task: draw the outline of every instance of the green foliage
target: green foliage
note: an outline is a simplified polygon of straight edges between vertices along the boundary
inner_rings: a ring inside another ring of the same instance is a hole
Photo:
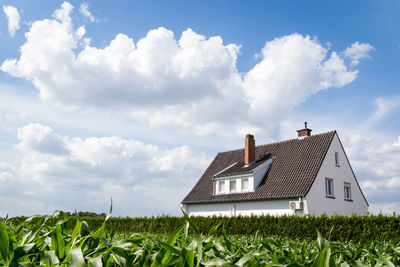
[[[106,214],[104,213],[99,213],[84,211],[76,211],[72,213],[67,211],[65,214],[68,217],[92,217],[103,218],[103,220],[106,216]]]
[[[190,233],[195,233],[193,225],[196,225],[196,230],[202,234],[207,234],[212,227],[218,224],[223,224],[226,232],[235,235],[258,235],[266,237],[276,235],[283,237],[290,237],[302,239],[316,239],[317,235],[315,229],[319,229],[323,237],[333,241],[348,241],[363,242],[375,240],[400,240],[400,216],[396,215],[389,216],[381,215],[355,216],[321,216],[317,217],[313,216],[306,217],[294,216],[286,216],[276,217],[272,216],[228,217],[192,217],[190,218],[193,223],[190,229]],[[105,229],[110,230],[112,225],[116,232],[123,233],[141,232],[150,233],[172,233],[182,225],[186,223],[185,217],[158,216],[158,217],[124,218],[109,218],[105,225]],[[90,217],[69,217],[73,220],[66,221],[66,228],[71,230],[75,227],[74,223],[74,219],[85,220],[91,229],[97,229],[101,227],[106,216],[102,218]],[[222,235],[222,228],[218,228],[217,234]],[[32,219],[35,222],[40,221],[40,216]],[[13,218],[13,219],[22,221],[27,218]],[[50,221],[55,219],[49,218]]]
[[[341,226],[351,225],[351,220],[360,220],[368,223],[359,226],[363,230],[353,229],[358,235],[366,232],[369,239],[373,236],[366,228],[376,225],[376,220],[395,220],[384,216],[352,217],[348,218],[342,217],[329,218],[324,216],[319,218],[281,217],[191,218],[184,213],[183,218],[171,217],[137,218],[132,219],[111,218],[111,209],[102,221],[92,219],[85,221],[80,218],[67,218],[63,212],[57,212],[52,216],[34,217],[23,220],[11,219],[0,222],[0,266],[86,266],[90,267],[107,266],[146,266],[150,267],[165,266],[292,266],[400,266],[400,241],[382,241],[376,240],[360,243],[352,241],[346,242],[332,241],[335,236],[335,223],[341,222]],[[156,232],[157,227],[162,227],[163,233],[153,234],[133,234],[119,231],[123,220],[132,228],[132,223],[138,223],[141,230],[150,229]],[[313,239],[288,237],[280,234],[302,229],[307,229],[312,226]],[[248,235],[240,235],[232,234],[231,230],[236,227],[242,231],[248,230],[259,222],[259,228]],[[262,237],[266,232],[275,230],[274,236]],[[308,222],[307,226],[291,226],[290,224]],[[399,224],[387,225],[390,231]],[[246,219],[248,225],[243,225]],[[175,225],[180,225],[172,230]]]

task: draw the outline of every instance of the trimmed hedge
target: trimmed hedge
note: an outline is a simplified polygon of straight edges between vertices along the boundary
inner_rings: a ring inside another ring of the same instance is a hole
[[[356,242],[360,242],[376,240],[400,240],[400,216],[394,214],[391,216],[384,215],[350,216],[321,216],[317,217],[313,216],[306,217],[294,216],[284,216],[276,217],[272,216],[228,217],[192,217],[192,219],[202,233],[207,233],[212,226],[222,223],[227,233],[234,235],[250,235],[292,237],[302,239],[316,239],[316,228],[327,238],[333,241],[347,241],[352,240]],[[126,233],[136,233],[140,232],[157,233],[171,233],[177,229],[185,223],[184,217],[158,216],[160,217],[148,217],[124,218],[116,217],[110,218],[107,223],[107,227],[113,226],[117,232]],[[90,229],[96,229],[100,227],[105,218],[85,217],[80,217],[81,219],[86,220],[89,225]],[[70,219],[66,228],[73,229],[75,221]],[[25,217],[13,218],[23,220]]]

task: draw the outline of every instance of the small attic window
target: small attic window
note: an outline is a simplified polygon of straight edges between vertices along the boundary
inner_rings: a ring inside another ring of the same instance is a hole
[[[217,184],[217,193],[220,194],[225,193],[225,182],[223,179],[222,181],[218,181]]]
[[[338,167],[340,167],[339,152],[335,152],[335,165]]]
[[[242,179],[241,183],[242,191],[245,192],[249,190],[249,179],[247,178],[243,178],[245,179]]]
[[[237,191],[236,184],[236,179],[231,179],[230,182],[230,192],[233,193]]]

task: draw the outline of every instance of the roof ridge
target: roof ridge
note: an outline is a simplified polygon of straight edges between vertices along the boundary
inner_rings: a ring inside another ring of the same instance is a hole
[[[295,140],[300,141],[305,140],[305,138],[301,139],[295,138],[291,138],[293,139],[290,139],[274,142],[266,144],[256,145],[256,149],[258,147],[263,147],[263,146],[279,144],[284,143]],[[313,135],[309,136],[310,137],[318,136],[326,134],[335,133],[336,131],[337,130],[334,130],[330,131]],[[217,153],[226,153],[233,152],[237,151],[244,150],[244,148],[238,148],[240,149],[226,150],[228,151],[219,152]]]

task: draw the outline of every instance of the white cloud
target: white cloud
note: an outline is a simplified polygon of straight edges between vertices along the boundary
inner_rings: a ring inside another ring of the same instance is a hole
[[[388,215],[392,215],[395,211],[398,216],[398,212],[400,211],[400,206],[398,202],[387,202],[383,203],[374,203],[370,205],[369,210],[371,213],[375,214],[379,214],[379,213]]]
[[[400,136],[393,142],[386,142],[388,136],[380,137],[376,132],[371,136],[366,134],[369,132],[367,129],[366,133],[351,134],[347,134],[344,139],[344,144],[353,168],[356,172],[360,185],[371,205],[370,211],[376,214],[380,210],[388,211],[393,209],[386,209],[386,204],[395,200],[399,194],[400,186],[400,147],[398,143],[400,140]],[[397,202],[397,207],[399,206]]]
[[[393,146],[398,147],[400,147],[400,135],[398,138],[398,141],[394,143],[393,142]]]
[[[88,3],[85,2],[80,5],[80,13],[84,16],[88,18],[91,22],[94,22],[95,20],[95,18],[89,10],[88,7],[89,9]]]
[[[23,206],[24,201],[38,203],[38,209],[25,210],[25,214],[32,212],[50,212],[55,209],[100,210],[106,209],[111,195],[116,203],[116,214],[133,216],[158,214],[179,214],[179,203],[187,193],[197,178],[210,162],[210,158],[202,153],[197,153],[187,146],[182,146],[166,149],[161,149],[157,146],[143,143],[132,139],[124,139],[120,137],[93,137],[85,138],[61,136],[54,132],[50,127],[39,124],[29,124],[18,129],[18,148],[22,154],[21,167],[17,168],[9,164],[0,162],[0,192],[5,203],[9,203],[12,199]],[[7,211],[11,214],[18,215],[7,206],[0,205],[2,212]],[[23,210],[22,206],[17,210]]]
[[[80,27],[76,32],[73,28],[69,14],[73,8],[70,4],[64,3],[61,8],[53,13],[54,20],[44,20],[33,22],[31,28],[27,35],[27,41],[21,48],[21,55],[19,60],[6,60],[0,69],[14,76],[29,79],[39,89],[42,97],[69,105],[91,104],[100,106],[121,104],[138,105],[156,105],[180,102],[192,99],[202,98],[207,94],[216,95],[220,94],[223,86],[229,80],[231,75],[238,75],[235,71],[236,49],[234,45],[223,46],[221,37],[206,38],[190,30],[184,31],[179,41],[175,40],[172,32],[164,28],[152,30],[146,36],[135,44],[133,40],[124,34],[120,34],[104,49],[87,46],[77,56],[74,52],[79,39],[83,37],[84,31]],[[48,43],[52,44],[49,50]]]
[[[352,46],[347,48],[344,52],[345,56],[350,58],[351,60],[351,65],[354,66],[358,65],[360,60],[364,58],[370,58],[369,52],[370,53],[374,48],[373,46],[367,43],[362,43],[356,42],[352,44]]]
[[[39,124],[30,124],[18,129],[18,138],[20,142],[17,147],[27,155],[24,157],[25,167],[30,170],[35,169],[35,166],[41,166],[45,167],[38,172],[34,171],[30,175],[41,176],[43,170],[47,173],[54,173],[60,170],[74,169],[78,166],[80,171],[85,170],[87,176],[93,176],[124,179],[131,181],[138,179],[141,172],[161,173],[166,171],[176,173],[183,172],[188,169],[191,170],[199,169],[198,165],[204,167],[204,164],[208,162],[208,158],[203,155],[197,156],[188,146],[182,146],[167,150],[160,150],[157,146],[151,145],[146,145],[141,142],[134,140],[126,140],[119,137],[112,137],[70,138],[66,137],[62,138],[53,131],[50,127]]]
[[[395,177],[387,179],[371,180],[364,181],[362,184],[363,188],[374,190],[384,190],[389,188],[391,189],[396,188],[400,188],[400,177]],[[381,176],[385,176],[385,173],[381,172],[380,174],[378,170],[378,172]]]
[[[26,126],[18,129],[18,138],[21,142],[18,144],[18,148],[22,150],[29,150],[38,152],[42,153],[57,154],[64,154],[68,153],[66,145],[62,139],[56,134],[53,131],[50,127],[43,126],[39,124],[30,124]]]
[[[1,66],[1,70],[13,76],[28,79],[40,92],[41,98],[61,105],[85,108],[90,107],[105,107],[129,110],[133,119],[145,121],[152,127],[165,127],[183,132],[188,131],[201,135],[221,132],[221,128],[238,133],[253,129],[263,129],[270,136],[277,136],[281,121],[297,106],[307,100],[310,96],[330,87],[340,87],[350,83],[357,77],[357,71],[349,71],[342,58],[335,52],[320,44],[316,38],[294,34],[277,38],[267,43],[262,51],[262,60],[247,73],[239,73],[236,66],[240,46],[235,44],[224,44],[222,38],[218,36],[208,38],[189,29],[183,32],[179,39],[170,31],[162,27],[149,31],[146,36],[136,42],[125,34],[119,34],[103,49],[90,46],[90,38],[85,38],[86,31],[83,25],[75,29],[71,21],[72,5],[64,1],[60,9],[54,12],[53,19],[46,19],[33,22],[22,47],[19,59],[7,59]],[[80,51],[76,50],[80,44],[85,48]]]
[[[16,175],[17,170],[16,169],[15,167],[5,162],[0,162],[0,181],[12,180]]]
[[[86,33],[86,30],[84,26],[81,26],[77,29],[76,34],[77,39],[81,39]]]
[[[18,29],[20,29],[20,24],[19,26],[20,20],[20,16],[18,10],[13,6],[3,6],[3,10],[8,20],[8,30],[11,37],[14,37],[15,34]]]
[[[365,127],[371,127],[375,125],[381,121],[389,112],[396,108],[400,107],[400,97],[398,96],[392,96],[390,97],[381,97],[376,99],[375,101],[376,109],[374,112],[368,119],[365,123]]]
[[[72,12],[73,8],[73,6],[68,2],[63,2],[60,9],[55,10],[53,14],[52,13],[52,17],[68,27],[68,25],[71,25],[71,18],[70,13]]]
[[[278,128],[274,124],[278,123],[286,116],[298,105],[306,100],[310,96],[330,87],[340,87],[350,83],[356,78],[357,71],[348,71],[342,59],[334,52],[328,55],[328,49],[322,46],[316,39],[312,39],[308,36],[303,36],[299,34],[294,34],[274,39],[273,41],[267,42],[262,51],[263,60],[247,73],[244,82],[245,93],[251,107],[250,111],[251,117],[256,118],[260,121],[268,121],[269,130]]]
[[[21,120],[25,119],[27,117],[27,113],[22,111],[18,111],[20,112],[6,114],[5,116],[6,120],[12,121]]]

